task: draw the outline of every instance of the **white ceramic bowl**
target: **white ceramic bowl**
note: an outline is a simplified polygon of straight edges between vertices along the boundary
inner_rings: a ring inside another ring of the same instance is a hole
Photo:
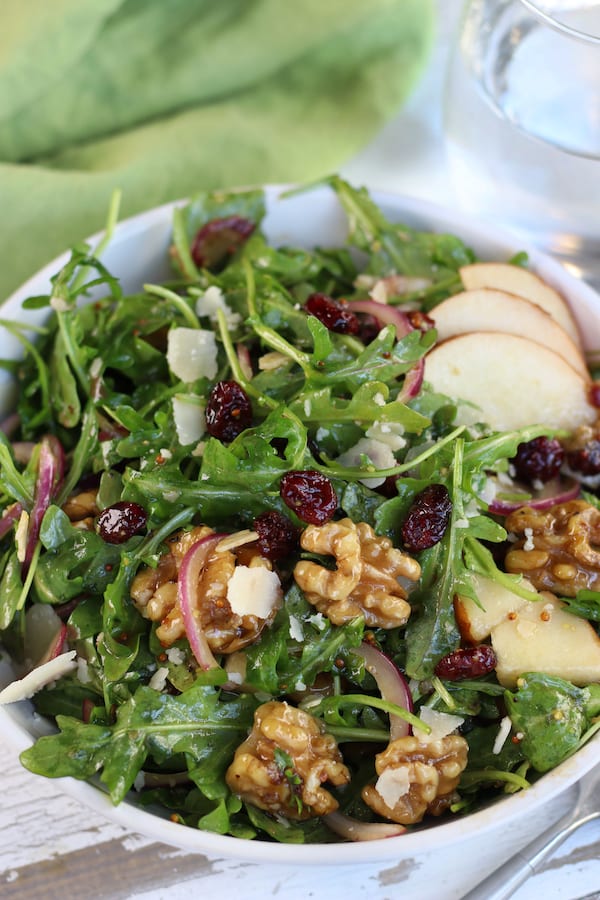
[[[438,873],[443,864],[469,866],[484,874],[486,859],[490,868],[532,838],[557,817],[565,791],[594,766],[600,755],[600,736],[567,761],[543,777],[527,791],[500,800],[477,813],[395,838],[356,844],[284,845],[259,841],[246,841],[187,828],[135,805],[135,797],[116,807],[98,787],[71,779],[60,779],[66,793],[125,828],[177,847],[216,856],[263,862],[321,865],[403,860],[411,863],[404,878],[412,883],[411,868],[425,873],[433,860]],[[462,238],[482,259],[505,260],[524,248],[529,254],[532,268],[570,300],[588,349],[600,347],[600,297],[590,288],[576,280],[552,260],[494,228],[421,201],[377,192],[372,195],[389,218],[423,229],[453,233]],[[121,278],[125,291],[137,290],[145,282],[155,282],[168,275],[166,251],[170,240],[172,205],[166,205],[120,223],[103,259],[109,270]],[[269,212],[263,226],[272,243],[289,243],[309,247],[316,244],[338,246],[345,241],[346,219],[333,193],[324,188],[280,200],[282,188],[272,185],[266,189]],[[23,702],[0,708],[0,735],[19,752],[48,730],[32,712],[31,703]],[[42,321],[44,312],[25,313],[20,309],[23,298],[48,291],[49,279],[69,257],[67,253],[44,268],[11,297],[2,308],[2,317]],[[19,344],[3,337],[0,357],[18,356]],[[13,679],[9,662],[0,662],[0,688]],[[0,382],[0,407],[6,407],[10,393],[6,378]],[[89,240],[95,246],[97,235]]]

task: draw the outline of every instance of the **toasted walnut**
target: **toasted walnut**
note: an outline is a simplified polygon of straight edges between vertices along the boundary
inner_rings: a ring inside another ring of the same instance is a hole
[[[198,593],[200,600],[200,620],[211,651],[221,653],[232,653],[255,641],[265,626],[275,616],[276,608],[265,619],[251,614],[239,615],[233,612],[227,596],[229,582],[234,573],[237,561],[235,551],[221,550],[217,546],[209,556],[199,578]],[[179,606],[177,579],[182,560],[189,549],[197,542],[214,533],[208,526],[199,526],[187,532],[181,532],[169,542],[169,551],[160,558],[157,568],[144,568],[135,576],[131,589],[132,600],[142,616],[160,624],[155,634],[164,646],[170,646],[185,635],[183,615]],[[244,564],[250,568],[257,567],[272,569],[271,563],[255,550],[251,555],[245,547]]]
[[[458,735],[449,735],[436,740],[424,742],[413,736],[399,738],[389,744],[386,750],[376,756],[376,771],[379,777],[377,783],[363,787],[362,797],[366,804],[382,817],[404,825],[414,824],[421,821],[426,813],[440,815],[456,798],[455,790],[467,763],[468,745],[465,739]]]
[[[260,706],[255,713],[253,728],[249,736],[238,748],[226,775],[227,784],[234,793],[255,806],[274,814],[282,814],[289,818],[301,820],[330,813],[338,807],[336,799],[322,786],[326,781],[338,786],[349,782],[350,774],[343,761],[334,736],[324,732],[321,723],[311,715],[284,702],[270,701]]]
[[[546,510],[539,510],[523,507],[510,514],[506,520],[506,530],[522,537],[512,545],[505,558],[506,570],[512,573],[524,573],[538,590],[546,589],[563,596],[574,596],[580,588],[598,590],[600,585],[600,510],[583,500],[572,500],[552,507]]]
[[[371,527],[365,523],[356,524],[348,518],[318,526],[310,525],[302,533],[300,543],[305,550],[321,554],[334,555],[337,566],[334,571],[308,560],[299,561],[294,570],[294,578],[310,602],[336,625],[341,625],[358,616],[363,616],[367,625],[371,627],[394,628],[405,624],[410,614],[410,606],[406,601],[407,593],[399,578],[415,582],[420,576],[420,567],[418,562],[392,545],[388,538],[377,536]]]
[[[99,509],[97,505],[97,494],[96,490],[89,490],[70,496],[63,505],[62,508],[74,526],[86,530],[94,530],[94,518],[99,514]]]

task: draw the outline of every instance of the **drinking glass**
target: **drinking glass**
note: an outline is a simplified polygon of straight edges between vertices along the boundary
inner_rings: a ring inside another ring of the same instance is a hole
[[[451,57],[445,93],[444,124],[449,167],[456,200],[472,213],[505,226],[561,259],[576,274],[600,283],[600,2],[596,0],[470,0],[465,6],[462,22]]]

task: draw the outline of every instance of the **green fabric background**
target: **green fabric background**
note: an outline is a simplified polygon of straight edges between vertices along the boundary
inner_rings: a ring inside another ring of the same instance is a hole
[[[423,69],[433,36],[434,0],[51,0],[2,0],[0,38],[0,300],[52,257],[103,225],[112,189],[123,189],[122,217],[203,188],[310,179],[335,170],[365,145],[387,119],[396,113]]]

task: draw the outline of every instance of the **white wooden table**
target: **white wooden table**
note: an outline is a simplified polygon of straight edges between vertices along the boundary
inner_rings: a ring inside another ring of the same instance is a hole
[[[446,876],[433,878],[423,871],[414,887],[407,891],[405,883],[411,860],[367,865],[300,869],[285,865],[255,865],[179,851],[125,831],[62,793],[57,783],[32,776],[20,767],[14,750],[0,742],[0,764],[2,795],[0,802],[0,898],[24,900],[126,900],[152,900],[243,895],[245,899],[326,900],[459,900],[475,881],[504,859],[502,844],[490,849],[490,857],[485,863],[465,855],[446,861]],[[452,203],[442,146],[440,98],[446,49],[460,10],[461,0],[439,0],[440,24],[437,49],[428,73],[408,104],[363,153],[341,169],[353,183],[420,196],[444,204]],[[573,900],[584,897],[600,899],[600,823],[595,821],[577,833],[515,895],[515,900]]]

